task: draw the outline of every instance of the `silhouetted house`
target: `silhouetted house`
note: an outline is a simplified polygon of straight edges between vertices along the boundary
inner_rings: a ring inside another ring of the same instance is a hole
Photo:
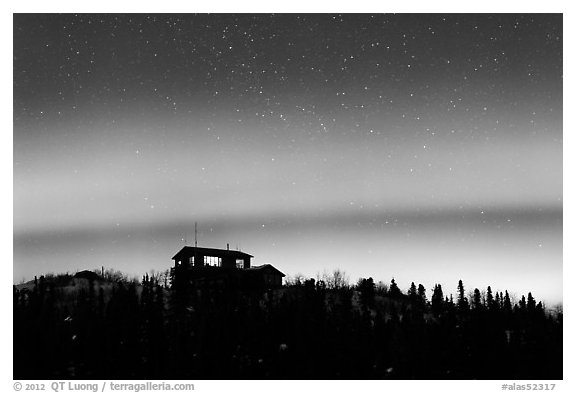
[[[172,272],[174,279],[181,283],[191,283],[197,286],[216,287],[259,288],[273,288],[282,286],[282,279],[285,275],[271,265],[251,266],[252,255],[240,251],[186,246],[173,256],[174,264]]]
[[[175,267],[204,267],[209,266],[227,268],[237,268],[246,269],[250,268],[250,261],[253,256],[239,251],[209,248],[205,248],[185,246],[175,255],[171,258],[175,261]]]
[[[271,265],[269,264],[259,266],[255,266],[250,269],[255,272],[263,279],[265,286],[270,288],[279,287],[282,285],[282,279],[285,275],[280,271]]]

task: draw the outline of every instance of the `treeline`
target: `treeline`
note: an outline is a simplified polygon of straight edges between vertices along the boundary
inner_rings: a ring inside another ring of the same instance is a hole
[[[403,292],[393,279],[389,284],[376,284],[371,277],[350,285],[344,272],[337,271],[331,275],[309,279],[301,277],[276,290],[184,286],[173,290],[165,277],[144,275],[140,283],[125,281],[84,280],[72,286],[57,286],[55,280],[39,279],[31,290],[14,290],[14,379],[53,379],[57,378],[108,379],[562,379],[562,313],[549,313],[531,294],[514,303],[508,293],[475,290],[467,297],[462,281],[457,284],[456,299],[444,295],[441,285],[435,285],[430,300],[423,285],[413,284]]]

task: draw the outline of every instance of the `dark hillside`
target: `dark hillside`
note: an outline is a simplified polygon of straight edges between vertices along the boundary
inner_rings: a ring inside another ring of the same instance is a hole
[[[514,306],[506,293],[480,295],[454,300],[443,296],[441,287],[436,286],[431,301],[426,300],[425,290],[414,285],[404,294],[393,281],[389,287],[376,287],[371,279],[362,280],[356,285],[326,285],[325,281],[303,280],[275,290],[188,288],[173,290],[146,275],[141,282],[53,276],[14,288],[14,379],[76,378],[81,379],[458,379],[562,379],[562,314],[549,314],[530,294]]]

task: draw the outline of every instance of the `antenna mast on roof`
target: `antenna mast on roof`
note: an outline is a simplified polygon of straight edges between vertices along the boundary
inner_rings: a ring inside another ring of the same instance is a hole
[[[195,247],[197,247],[197,222],[195,222]]]

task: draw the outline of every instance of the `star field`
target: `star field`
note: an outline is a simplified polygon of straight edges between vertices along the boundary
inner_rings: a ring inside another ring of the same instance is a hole
[[[395,125],[424,124],[438,116],[462,117],[475,121],[523,111],[524,92],[529,91],[530,100],[547,105],[525,115],[548,119],[557,107],[561,85],[561,25],[556,17],[500,15],[493,16],[387,15],[258,15],[142,16],[65,15],[16,18],[15,89],[15,113],[17,121],[67,119],[90,107],[100,106],[114,118],[138,105],[142,111],[150,110],[159,115],[185,115],[207,110],[214,117],[225,107],[238,122],[245,121],[280,128],[290,117],[310,131],[326,132],[330,131],[370,133],[370,117],[389,116]]]

